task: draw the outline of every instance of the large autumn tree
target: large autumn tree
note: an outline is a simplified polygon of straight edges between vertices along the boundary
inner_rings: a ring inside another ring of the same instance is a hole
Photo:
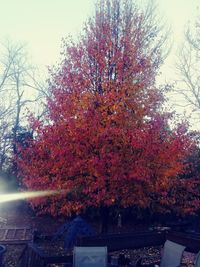
[[[79,213],[89,207],[103,208],[115,205],[123,207],[136,206],[140,208],[148,208],[154,211],[170,211],[173,207],[178,212],[193,212],[199,205],[197,188],[198,178],[184,179],[179,177],[187,168],[187,159],[194,151],[196,144],[195,136],[187,132],[187,127],[180,124],[172,130],[167,126],[171,114],[160,114],[159,110],[164,98],[161,93],[155,86],[155,79],[162,61],[161,44],[163,40],[159,38],[159,29],[155,23],[152,9],[148,8],[145,12],[141,12],[131,1],[109,0],[100,0],[97,5],[95,16],[87,22],[78,42],[67,39],[64,44],[63,51],[64,58],[59,67],[51,73],[51,81],[50,86],[51,96],[48,100],[48,114],[43,122],[32,118],[31,126],[35,132],[35,138],[29,141],[29,145],[19,151],[18,163],[21,173],[22,181],[25,187],[31,190],[54,189],[63,190],[61,194],[50,198],[35,200],[30,203],[40,212],[48,212],[54,215]]]

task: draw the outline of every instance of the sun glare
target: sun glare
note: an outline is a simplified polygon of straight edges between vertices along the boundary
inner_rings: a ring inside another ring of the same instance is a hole
[[[48,196],[53,195],[60,193],[62,193],[58,190],[49,190],[45,191],[37,191],[25,192],[21,192],[5,194],[0,194],[0,203],[8,202],[13,201],[24,199],[40,197]]]

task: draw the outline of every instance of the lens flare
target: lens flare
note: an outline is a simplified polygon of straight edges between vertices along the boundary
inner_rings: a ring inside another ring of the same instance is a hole
[[[45,191],[37,191],[21,192],[5,194],[0,194],[0,203],[8,202],[13,201],[24,199],[40,197],[48,196],[58,194],[62,192],[58,190],[47,190]]]

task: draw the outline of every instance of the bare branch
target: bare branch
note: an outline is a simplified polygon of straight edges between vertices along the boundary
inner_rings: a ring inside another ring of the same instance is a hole
[[[179,50],[178,59],[175,66],[179,77],[176,81],[176,87],[173,91],[178,95],[183,97],[185,103],[180,103],[181,99],[178,102],[176,99],[175,105],[177,106],[188,107],[192,108],[193,112],[193,117],[199,116],[200,106],[200,41],[199,37],[200,33],[200,17],[197,18],[194,26],[187,26],[185,33],[185,40],[183,46]]]
[[[44,82],[40,82],[39,76],[36,72],[36,68],[34,68],[28,63],[29,61],[27,55],[25,46],[20,44],[14,44],[9,40],[1,44],[3,52],[0,56],[0,171],[4,168],[6,163],[14,151],[15,147],[13,144],[16,142],[17,135],[20,130],[21,125],[25,126],[26,123],[24,114],[28,106],[35,113],[35,108],[38,105],[41,115],[43,112],[43,104],[44,100],[48,94]]]

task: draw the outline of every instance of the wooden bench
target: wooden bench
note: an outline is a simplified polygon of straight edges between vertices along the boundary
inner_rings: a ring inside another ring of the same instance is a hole
[[[3,244],[25,244],[29,243],[33,241],[33,230],[30,228],[0,228],[0,243]]]

